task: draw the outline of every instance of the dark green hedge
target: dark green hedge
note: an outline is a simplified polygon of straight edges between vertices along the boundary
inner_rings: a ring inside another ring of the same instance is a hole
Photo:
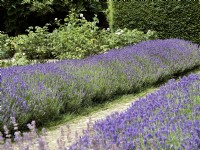
[[[141,1],[131,0],[127,1],[121,0],[115,1],[117,0],[109,0],[109,4],[113,5],[108,9],[112,8],[113,10],[107,12],[111,12],[113,14],[109,14],[110,21],[114,21],[109,25],[113,25],[113,29],[121,28],[138,29],[144,31],[150,30],[154,30],[159,32],[159,38],[181,38],[186,40],[190,40],[199,44],[200,44],[200,2],[196,0],[186,1]]]

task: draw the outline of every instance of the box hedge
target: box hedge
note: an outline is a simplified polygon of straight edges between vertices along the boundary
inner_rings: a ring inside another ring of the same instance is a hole
[[[162,0],[156,1],[146,1],[128,0],[130,1],[124,0],[108,0],[108,17],[110,28],[114,30],[119,28],[123,28],[134,29],[136,28],[143,31],[152,30],[159,32],[159,38],[180,38],[193,41],[200,44],[200,1],[160,1]]]

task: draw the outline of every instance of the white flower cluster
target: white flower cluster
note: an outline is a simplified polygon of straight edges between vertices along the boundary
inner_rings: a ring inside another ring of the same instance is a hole
[[[121,30],[117,30],[115,33],[115,34],[120,35],[124,33],[124,31],[120,29]]]
[[[86,18],[82,15],[84,14],[80,14],[80,18],[84,19]]]

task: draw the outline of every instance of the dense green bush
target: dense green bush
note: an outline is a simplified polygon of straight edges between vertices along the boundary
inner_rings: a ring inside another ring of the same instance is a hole
[[[1,34],[2,41],[1,46],[3,50],[2,55],[8,54],[12,58],[14,54],[10,55],[9,52],[11,50],[17,53],[14,57],[14,65],[22,65],[30,63],[25,59],[32,60],[40,60],[56,58],[59,59],[78,59],[97,54],[101,53],[105,53],[107,50],[115,48],[120,48],[127,45],[135,44],[141,41],[157,38],[157,34],[153,31],[149,31],[145,34],[137,29],[131,30],[125,28],[123,29],[119,29],[114,32],[110,31],[110,29],[100,29],[97,25],[99,21],[95,15],[92,22],[87,21],[81,13],[79,16],[73,12],[65,19],[65,24],[60,24],[60,20],[55,19],[55,23],[57,24],[58,28],[54,29],[53,32],[49,32],[48,28],[50,24],[47,24],[43,27],[30,27],[27,29],[28,35],[19,35],[15,37],[9,38],[6,34]],[[24,57],[21,59],[17,58],[20,56]],[[25,60],[25,63],[24,63],[20,60]]]
[[[11,60],[12,64],[12,65],[16,65],[21,66],[22,65],[26,65],[30,64],[30,62],[26,57],[25,53],[15,53],[15,55],[13,57],[12,62]]]
[[[12,65],[12,64],[11,60],[8,61],[4,60],[0,60],[0,67],[7,67]]]
[[[112,32],[101,37],[103,38],[105,42],[104,46],[108,45],[108,49],[115,48],[120,48],[128,45],[132,45],[140,42],[143,41],[151,39],[156,39],[157,37],[157,36],[156,32],[150,30],[149,29],[145,35],[144,32],[140,31],[136,29],[130,30],[126,28],[122,29],[119,29],[112,33]]]
[[[10,59],[0,60],[0,67],[6,67],[4,68],[11,66],[22,66],[30,64],[34,64],[38,62],[35,62],[29,61],[24,53],[23,54],[21,53],[15,53],[12,59]]]
[[[6,34],[0,32],[0,59],[5,59],[13,56],[15,51],[14,50],[12,44],[12,38],[10,37]]]
[[[199,10],[200,5],[199,1],[142,1],[138,1],[134,0],[128,1],[123,1],[109,0],[108,14],[108,18],[110,26],[115,30],[119,28],[138,29],[145,32],[150,29],[151,30],[159,32],[159,38],[180,38],[193,41],[199,44],[200,42],[200,27],[199,29],[200,23],[200,8]]]
[[[50,34],[48,31],[48,23],[46,26],[42,27],[40,27],[36,26],[35,28],[31,27],[30,26],[28,30],[28,35],[20,35],[14,38],[14,40],[13,40],[16,51],[20,53],[25,53],[28,59],[39,59],[50,58],[51,56],[52,49],[51,45],[52,43],[50,40]]]
[[[54,48],[54,55],[61,59],[66,58],[84,58],[84,57],[96,54],[103,53],[108,50],[114,48],[120,48],[127,45],[134,44],[144,40],[157,38],[155,32],[151,31],[148,32],[148,34],[144,34],[144,33],[135,29],[136,30],[120,29],[118,30],[114,33],[110,32],[109,29],[105,30],[105,29],[101,30],[97,25],[98,21],[97,17],[93,17],[93,22],[89,22],[84,19],[84,17],[83,16],[80,20],[76,18],[75,14],[71,14],[67,19],[67,23],[66,24],[61,26],[53,32],[51,37]]]
[[[75,13],[71,13],[68,18],[64,18],[66,23],[53,31],[50,38],[52,42],[54,49],[54,53],[53,53],[56,57],[61,59],[68,58],[72,59],[79,58],[83,58],[87,56],[92,54],[96,54],[100,51],[101,51],[100,47],[101,43],[100,44],[99,36],[101,31],[100,30],[97,26],[98,21],[97,17],[94,17],[93,22],[89,22],[84,18],[82,14],[80,15],[81,17],[79,20],[78,17]]]

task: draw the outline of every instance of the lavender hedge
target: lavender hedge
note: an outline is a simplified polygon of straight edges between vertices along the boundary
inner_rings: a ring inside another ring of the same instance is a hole
[[[153,40],[142,42],[136,45],[125,47],[118,50],[114,49],[104,54],[98,55],[81,60],[67,60],[54,63],[40,64],[20,67],[14,66],[16,67],[1,68],[0,106],[0,130],[3,130],[3,124],[10,126],[10,117],[15,117],[18,123],[20,128],[25,127],[25,125],[32,120],[36,121],[38,125],[58,117],[62,113],[67,113],[79,110],[84,107],[107,100],[118,94],[132,93],[139,90],[143,87],[151,85],[155,83],[160,79],[164,79],[172,75],[194,67],[200,65],[200,50],[199,46],[188,41],[177,39],[169,39],[165,40]]]
[[[173,79],[168,82],[165,86],[163,86],[157,91],[148,95],[144,98],[140,98],[134,103],[124,112],[119,114],[117,112],[109,116],[104,120],[97,121],[94,125],[86,130],[81,138],[68,149],[73,150],[86,150],[90,149],[97,150],[103,149],[126,150],[137,150],[141,149],[150,150],[154,149],[155,150],[164,149],[169,150],[196,150],[200,149],[200,74],[196,75],[191,75],[188,77],[183,77],[178,83]]]

